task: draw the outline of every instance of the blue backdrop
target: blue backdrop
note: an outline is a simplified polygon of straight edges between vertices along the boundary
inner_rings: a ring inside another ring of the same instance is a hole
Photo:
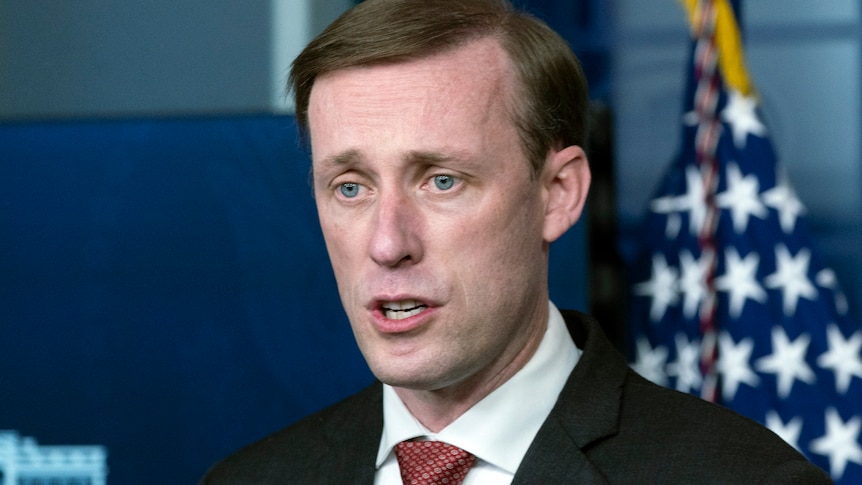
[[[320,232],[309,187],[307,155],[298,146],[293,117],[247,116],[226,118],[149,119],[0,124],[0,387],[0,429],[14,429],[45,444],[100,444],[108,447],[109,484],[193,483],[216,459],[368,384],[372,378],[356,348],[340,303]],[[583,232],[580,224],[552,248],[552,297],[560,306],[585,309]]]

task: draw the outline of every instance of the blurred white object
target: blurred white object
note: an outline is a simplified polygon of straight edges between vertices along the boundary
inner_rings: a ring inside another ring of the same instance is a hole
[[[106,485],[107,472],[107,451],[104,446],[92,445],[83,446],[65,445],[40,446],[33,437],[20,437],[16,431],[0,430],[0,485],[28,485],[38,483],[57,483],[81,485]]]

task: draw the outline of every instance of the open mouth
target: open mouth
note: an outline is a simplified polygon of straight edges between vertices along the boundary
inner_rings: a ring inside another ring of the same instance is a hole
[[[402,320],[418,314],[427,309],[427,305],[424,304],[415,300],[403,300],[405,301],[391,302],[386,302],[381,305],[381,310],[386,318],[394,320]]]

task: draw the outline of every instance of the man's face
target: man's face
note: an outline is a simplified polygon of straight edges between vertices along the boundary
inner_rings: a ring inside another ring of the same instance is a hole
[[[447,53],[420,60],[336,71],[317,78],[310,97],[309,114],[315,197],[321,224],[343,303],[359,346],[373,372],[382,381],[398,387],[420,390],[435,390],[479,378],[492,380],[504,372],[527,344],[541,338],[547,318],[547,243],[543,238],[543,217],[547,196],[541,177],[533,177],[520,145],[518,134],[505,107],[514,90],[514,71],[496,40],[482,39]]]

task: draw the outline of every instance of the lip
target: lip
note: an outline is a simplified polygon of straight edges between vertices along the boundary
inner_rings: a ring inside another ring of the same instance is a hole
[[[401,295],[397,296],[383,296],[375,298],[368,307],[370,311],[372,323],[376,330],[384,334],[399,334],[412,331],[426,324],[431,318],[436,311],[437,305],[421,297],[406,295]],[[413,300],[426,308],[419,313],[402,319],[391,319],[386,316],[383,304],[390,302],[402,302],[409,300]]]

